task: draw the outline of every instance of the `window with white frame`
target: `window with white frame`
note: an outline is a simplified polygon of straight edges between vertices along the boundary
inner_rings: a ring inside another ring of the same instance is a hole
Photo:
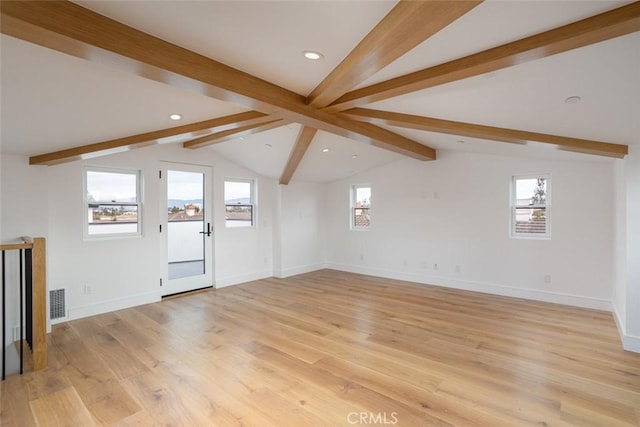
[[[547,238],[550,238],[551,200],[550,194],[551,186],[550,174],[538,174],[536,175],[530,175],[514,176],[512,180],[511,191],[511,237]]]
[[[227,179],[224,183],[225,215],[225,224],[227,228],[242,228],[253,227],[255,223],[255,186],[253,180],[235,179]]]
[[[365,230],[370,228],[371,224],[371,186],[367,185],[353,185],[351,189],[351,207],[350,211],[351,215],[350,224],[351,222],[351,229],[358,230]]]
[[[85,236],[92,237],[134,236],[141,234],[141,221],[142,207],[140,185],[140,171],[99,168],[86,168],[84,172],[84,203],[86,215],[85,226]]]

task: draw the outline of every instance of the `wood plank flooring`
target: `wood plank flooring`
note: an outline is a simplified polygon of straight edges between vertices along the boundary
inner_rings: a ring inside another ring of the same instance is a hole
[[[49,366],[45,371],[10,377],[0,385],[0,423],[4,426],[176,425],[195,426],[340,426],[363,425],[434,426],[640,426],[640,355],[623,351],[611,313],[428,286],[326,270],[285,279],[268,279],[190,295],[57,325],[49,338]]]

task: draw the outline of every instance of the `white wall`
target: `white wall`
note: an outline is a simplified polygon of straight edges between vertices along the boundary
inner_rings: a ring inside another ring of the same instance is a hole
[[[286,277],[320,269],[324,267],[325,261],[325,223],[324,219],[325,205],[325,184],[293,182],[286,186],[278,186],[276,199],[280,203],[277,209],[279,222],[278,227],[277,246],[273,252],[278,254],[278,259],[274,266],[274,274],[279,277]]]
[[[625,158],[626,186],[626,199],[627,209],[626,226],[627,230],[626,247],[626,335],[625,346],[636,351],[640,351],[640,145],[629,146],[629,155]]]
[[[220,157],[214,164],[214,204],[215,246],[214,250],[215,264],[216,288],[272,276],[273,272],[273,209],[276,180],[262,177]],[[225,228],[224,183],[225,178],[244,178],[256,180],[256,228]],[[185,149],[177,148],[177,152],[184,153]],[[196,150],[193,154],[198,155]]]
[[[208,151],[189,151],[177,146],[159,146],[99,158],[47,167],[28,166],[28,159],[20,156],[3,156],[2,219],[3,241],[26,234],[48,237],[48,289],[66,288],[70,318],[76,318],[134,305],[158,300],[161,271],[161,236],[158,231],[161,211],[160,190],[157,174],[162,160],[214,166],[214,224],[215,284],[219,287],[272,275],[272,205],[274,182],[236,165]],[[83,235],[83,222],[86,218],[82,195],[82,177],[84,165],[142,169],[144,192],[142,221],[143,236],[137,238],[84,240]],[[256,180],[258,195],[258,226],[251,229],[226,229],[224,225],[223,180],[227,177],[242,177]],[[91,294],[85,294],[84,285],[91,286]]]
[[[330,184],[327,192],[328,220],[328,265],[334,268],[420,282],[610,310],[611,306],[613,263],[613,161],[550,161],[442,151],[437,162],[420,162],[406,159]],[[509,237],[509,188],[512,175],[551,172],[553,205],[552,210],[552,240],[513,239]],[[370,231],[349,231],[349,189],[351,184],[372,184],[372,227]],[[551,283],[545,283],[544,275],[551,275]]]
[[[47,237],[47,205],[48,201],[47,184],[47,169],[43,167],[28,166],[28,158],[21,156],[2,154],[0,161],[0,192],[2,201],[0,207],[0,243],[11,243],[18,242],[22,236],[41,237]],[[13,340],[13,327],[19,324],[19,310],[18,306],[19,294],[18,252],[13,251],[6,254],[7,276],[7,285],[6,296],[7,300],[6,325],[7,369],[8,373],[17,372],[19,363],[14,346],[10,344]]]
[[[619,160],[615,162],[614,169],[614,235],[613,256],[614,264],[613,287],[612,301],[615,319],[622,336],[626,333],[626,303],[627,299],[626,294],[626,234],[627,202],[625,160]]]
[[[47,206],[48,202],[47,181],[47,167],[41,166],[29,166],[27,157],[2,153],[1,158],[1,200],[1,238],[3,243],[14,241],[25,235],[34,237],[45,236],[47,232]]]
[[[49,203],[49,251],[48,255],[49,289],[65,288],[70,319],[82,317],[127,306],[158,300],[159,270],[160,255],[156,252],[160,245],[160,237],[151,226],[159,223],[159,187],[150,179],[153,173],[158,174],[154,163],[141,156],[139,151],[83,162],[75,162],[48,167]],[[143,188],[142,237],[84,240],[83,225],[87,218],[83,204],[83,168],[85,164],[142,170]],[[91,286],[91,294],[84,294],[84,285]]]

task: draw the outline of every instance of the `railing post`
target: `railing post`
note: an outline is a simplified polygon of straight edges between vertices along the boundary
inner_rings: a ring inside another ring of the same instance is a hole
[[[46,368],[47,364],[46,317],[46,238],[34,238],[33,241],[33,349],[32,347],[33,354],[34,370],[38,370]]]
[[[33,244],[31,240],[31,246],[25,250],[25,325],[25,339],[33,354]]]
[[[6,271],[5,252],[6,251],[2,250],[2,313],[2,370],[1,377],[4,382],[6,375],[6,309]]]
[[[24,250],[20,248],[19,253],[19,312],[20,322],[19,320],[20,336],[19,344],[20,346],[20,375],[22,375],[24,371],[24,315],[24,283],[23,260],[23,254]]]

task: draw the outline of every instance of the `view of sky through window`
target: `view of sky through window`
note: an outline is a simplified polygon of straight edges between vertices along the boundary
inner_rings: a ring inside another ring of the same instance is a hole
[[[370,205],[371,200],[371,188],[369,187],[357,187],[356,190],[356,198],[355,202],[358,203],[359,201],[360,205],[360,206],[365,207],[369,205]]]
[[[537,185],[538,178],[529,178],[525,179],[518,179],[516,182],[516,198],[519,200],[526,199],[530,199],[534,196]],[[546,180],[544,180],[545,184],[545,191],[546,189]]]
[[[250,203],[251,199],[251,182],[233,181],[225,181],[224,186],[225,203],[243,200],[244,203]]]
[[[194,172],[170,170],[168,172],[168,180],[170,184],[168,187],[168,199],[175,199],[188,200],[197,199],[201,199],[203,194],[203,174],[199,172]]]
[[[129,173],[119,173],[96,171],[87,171],[87,192],[95,201],[102,201],[131,202],[137,200],[137,194],[136,175]]]

